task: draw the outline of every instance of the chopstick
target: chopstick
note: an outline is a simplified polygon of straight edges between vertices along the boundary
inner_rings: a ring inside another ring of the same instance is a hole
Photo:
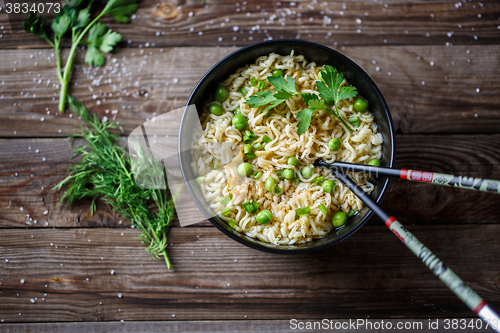
[[[443,282],[472,310],[491,327],[497,332],[500,332],[500,317],[487,305],[483,299],[463,282],[458,276],[424,245],[398,221],[393,217],[389,215],[366,193],[347,176],[340,171],[334,171],[336,177],[342,182],[385,222],[385,224],[416,256],[420,258],[427,267]]]
[[[436,184],[486,192],[500,194],[500,181],[494,180],[460,176],[422,171],[405,169],[394,169],[385,167],[357,164],[342,162],[327,163],[319,159],[313,165],[327,167],[334,170],[361,172],[371,173],[377,175],[382,175],[404,179],[419,182]]]

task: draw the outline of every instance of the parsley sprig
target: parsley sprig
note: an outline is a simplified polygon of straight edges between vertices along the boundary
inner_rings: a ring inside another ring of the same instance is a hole
[[[112,51],[114,46],[121,40],[121,35],[108,29],[105,24],[96,22],[104,15],[111,15],[118,23],[126,23],[130,21],[130,17],[138,8],[138,0],[109,0],[102,11],[93,19],[91,19],[91,11],[94,1],[72,0],[66,0],[59,13],[55,14],[54,20],[50,25],[53,35],[53,41],[48,37],[49,26],[45,25],[45,19],[33,12],[31,12],[27,21],[23,22],[23,26],[24,30],[47,41],[48,44],[54,48],[56,56],[58,76],[61,86],[59,103],[58,108],[63,113],[65,105],[70,76],[75,54],[78,46],[82,44],[87,44],[87,52],[85,56],[85,62],[92,66],[103,66],[105,62],[105,57],[101,52],[108,53]],[[61,60],[61,39],[71,32],[72,44],[64,69]],[[88,32],[88,40],[83,39]]]
[[[344,79],[343,73],[339,73],[336,69],[329,65],[325,65],[324,70],[319,73],[320,81],[316,81],[317,88],[319,95],[315,94],[306,94],[298,92],[295,85],[295,79],[288,75],[285,78],[281,76],[277,77],[269,76],[267,79],[274,88],[275,92],[268,90],[258,92],[250,97],[245,103],[249,105],[253,108],[264,106],[263,112],[266,112],[286,101],[289,97],[300,95],[307,106],[308,107],[298,112],[296,117],[299,121],[298,126],[298,134],[300,135],[306,132],[310,125],[312,116],[317,110],[325,110],[338,118],[348,131],[352,131],[351,128],[340,115],[337,106],[338,102],[356,96],[358,92],[355,87],[345,86],[341,86]]]
[[[68,96],[68,104],[89,126],[82,128],[81,134],[72,136],[82,138],[86,141],[85,145],[75,148],[73,157],[82,157],[69,170],[69,175],[55,186],[55,190],[67,189],[60,200],[69,204],[81,199],[85,198],[92,199],[90,209],[92,215],[96,209],[96,200],[99,199],[108,204],[141,231],[140,237],[143,243],[147,244],[146,250],[157,258],[163,257],[169,269],[172,267],[166,252],[167,242],[166,234],[173,218],[174,208],[173,202],[167,199],[167,191],[160,189],[143,189],[135,183],[131,169],[129,154],[123,147],[116,145],[119,136],[109,132],[110,129],[116,129],[121,127],[111,122],[101,122],[97,115],[92,116],[84,105],[71,96]],[[148,168],[142,172],[148,172],[146,177],[152,181],[163,179],[163,171],[156,168]],[[147,159],[152,157],[140,155],[136,157]]]

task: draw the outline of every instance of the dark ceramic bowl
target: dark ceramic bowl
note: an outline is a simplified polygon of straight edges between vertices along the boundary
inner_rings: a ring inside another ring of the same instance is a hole
[[[348,82],[355,87],[368,102],[372,113],[378,126],[379,131],[383,136],[383,156],[381,161],[384,166],[392,167],[394,158],[394,137],[392,119],[387,105],[381,93],[371,78],[355,62],[338,52],[320,44],[297,40],[277,40],[262,42],[245,47],[225,57],[207,72],[196,86],[188,100],[187,105],[195,104],[197,109],[201,114],[204,104],[210,97],[216,86],[239,68],[252,63],[259,57],[273,52],[283,55],[288,55],[293,49],[296,54],[303,54],[309,62],[314,61],[320,66],[327,64],[336,68],[343,73]],[[190,182],[195,176],[190,166],[192,159],[190,154],[180,154],[181,170],[191,195],[199,208],[212,223],[216,227],[229,237],[249,247],[267,252],[280,253],[291,253],[306,252],[325,248],[344,240],[360,228],[372,215],[372,211],[365,206],[358,214],[350,218],[343,228],[332,232],[320,239],[304,244],[283,246],[263,242],[245,235],[234,230],[225,222],[217,217],[203,197],[198,186],[190,185],[196,182]],[[193,117],[186,110],[182,119],[179,136],[179,152],[185,152],[190,151],[193,129],[189,127],[191,122],[186,119]],[[389,182],[388,177],[379,177],[375,182],[375,188],[371,195],[378,203],[382,200]]]

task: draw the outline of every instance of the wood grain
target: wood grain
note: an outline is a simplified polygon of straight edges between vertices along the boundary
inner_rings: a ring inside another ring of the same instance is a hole
[[[429,320],[425,319],[416,320],[410,319],[366,319],[368,323],[363,322],[362,324],[349,327],[349,320],[327,319],[326,324],[321,320],[306,320],[298,322],[287,320],[253,320],[213,321],[180,321],[144,322],[89,322],[81,323],[3,324],[2,327],[6,333],[37,332],[64,333],[68,332],[81,333],[94,332],[134,333],[181,332],[185,333],[204,332],[243,332],[266,333],[286,333],[311,325],[307,332],[317,333],[323,332],[327,329],[342,329],[342,333],[355,333],[361,331],[368,333],[374,333],[385,332],[385,330],[375,329],[376,325],[381,325],[382,320],[385,324],[384,327],[405,327],[400,325],[410,325],[406,327],[420,333],[435,333],[436,329],[429,328]],[[463,333],[490,333],[491,329],[479,328],[459,330]],[[477,318],[463,318],[466,323],[475,322]],[[445,324],[444,320],[440,320],[440,327],[443,328]],[[437,319],[433,319],[431,323],[435,323]]]
[[[417,332],[437,332],[427,327],[428,318],[453,318],[478,319],[375,217],[362,228],[343,242],[319,252],[290,256],[277,255],[256,251],[231,240],[206,221],[183,229],[175,219],[168,235],[168,253],[175,269],[168,271],[163,260],[151,259],[128,222],[100,202],[95,216],[88,214],[89,203],[84,201],[70,207],[57,205],[60,195],[49,189],[66,175],[72,152],[67,136],[77,132],[83,123],[71,114],[57,113],[58,87],[53,51],[42,40],[12,27],[6,15],[4,1],[0,2],[0,208],[0,332],[150,332],[169,331],[200,332],[280,332],[291,331],[289,319],[312,320],[331,319],[338,323],[350,318],[375,318],[390,322],[422,322],[424,327]],[[268,39],[299,38],[330,46],[353,59],[374,79],[389,105],[397,132],[396,168],[409,168],[500,180],[500,80],[500,28],[500,4],[497,0],[473,1],[444,0],[414,1],[268,1],[208,0],[205,6],[198,0],[163,1],[142,0],[136,16],[129,25],[120,25],[105,17],[104,22],[124,36],[119,48],[109,56],[104,68],[91,68],[83,63],[84,50],[79,50],[69,92],[86,103],[92,113],[120,122],[126,134],[152,117],[183,106],[196,83],[218,61],[240,47]],[[500,311],[500,234],[498,197],[490,194],[396,180],[391,183],[382,207],[397,218],[492,306]],[[162,17],[160,7],[174,3],[172,18]],[[177,128],[165,128],[165,134],[177,135]],[[487,332],[475,329],[461,332]]]
[[[199,1],[161,1],[171,4],[175,15],[171,18],[164,18],[158,1],[147,0],[142,2],[136,16],[130,24],[120,25],[108,17],[102,20],[124,36],[123,45],[135,46],[149,44],[163,47],[178,46],[217,46],[246,45],[272,38],[300,38],[330,45],[418,45],[454,43],[452,44],[497,44],[500,33],[497,28],[500,9],[496,0],[487,0],[478,2],[458,2],[453,0],[439,1],[346,1],[342,2],[328,1],[300,1],[262,2],[231,0],[209,0],[205,6]],[[46,42],[19,29],[20,21],[12,22],[13,31],[6,14],[0,13],[0,25],[4,26],[1,48],[48,48]]]
[[[60,194],[50,190],[54,185],[65,177],[67,168],[71,165],[72,148],[68,139],[5,139],[0,141],[0,228],[37,227],[129,227],[129,222],[114,214],[105,204],[99,204],[95,216],[89,214],[89,202],[83,201],[71,207],[57,206]],[[497,223],[500,218],[500,208],[497,195],[465,190],[393,179],[383,203],[383,208],[405,223],[418,224],[480,224]],[[397,135],[396,140],[397,144],[396,167],[455,174],[481,178],[500,179],[500,171],[496,166],[500,164],[500,152],[497,143],[500,139],[500,135],[458,135],[438,136],[416,135]],[[375,225],[381,222],[377,219],[373,219],[368,223]],[[178,221],[174,221],[173,225],[178,227]],[[202,225],[211,225],[207,221]]]
[[[169,253],[174,269],[170,272],[161,260],[149,260],[134,230],[102,229],[73,229],[3,230],[0,242],[0,269],[2,273],[0,289],[0,314],[6,322],[44,322],[48,317],[52,321],[181,320],[304,319],[337,318],[384,318],[469,317],[472,313],[384,226],[364,226],[347,240],[320,252],[292,256],[269,254],[253,250],[231,240],[215,228],[173,228],[169,235]],[[457,226],[408,226],[411,231],[487,301],[494,308],[500,306],[498,233],[499,225]],[[478,260],[474,249],[481,247],[482,260]]]
[[[480,46],[452,46],[347,47],[339,49],[364,68],[381,90],[387,101],[393,117],[396,130],[401,133],[498,133],[500,128],[500,84],[498,77],[500,70],[500,45],[484,45]],[[83,54],[79,53],[77,70],[73,77],[69,93],[85,103],[92,112],[118,121],[128,133],[152,117],[184,106],[191,91],[202,76],[219,60],[236,49],[230,48],[157,48],[120,50],[109,58],[104,68],[90,68],[82,63]],[[0,137],[64,137],[77,131],[81,123],[71,118],[72,114],[60,114],[57,110],[58,94],[55,61],[50,50],[0,50],[3,64],[0,69],[0,106],[1,110]],[[166,134],[178,134],[177,129],[166,129]]]

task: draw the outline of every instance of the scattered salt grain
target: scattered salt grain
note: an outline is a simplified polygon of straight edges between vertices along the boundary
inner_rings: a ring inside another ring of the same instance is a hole
[[[480,92],[480,88],[476,88],[476,93],[479,93]]]
[[[118,293],[118,298],[122,298],[124,296],[120,293]]]
[[[24,281],[26,280],[22,279],[21,278],[20,283],[24,284],[26,282]]]
[[[32,302],[30,303],[35,303],[36,302],[35,299],[32,298],[30,301]]]
[[[116,274],[115,273],[114,269],[113,271],[112,269],[110,273],[112,274],[110,275],[112,275]],[[101,259],[103,259],[102,257]]]

